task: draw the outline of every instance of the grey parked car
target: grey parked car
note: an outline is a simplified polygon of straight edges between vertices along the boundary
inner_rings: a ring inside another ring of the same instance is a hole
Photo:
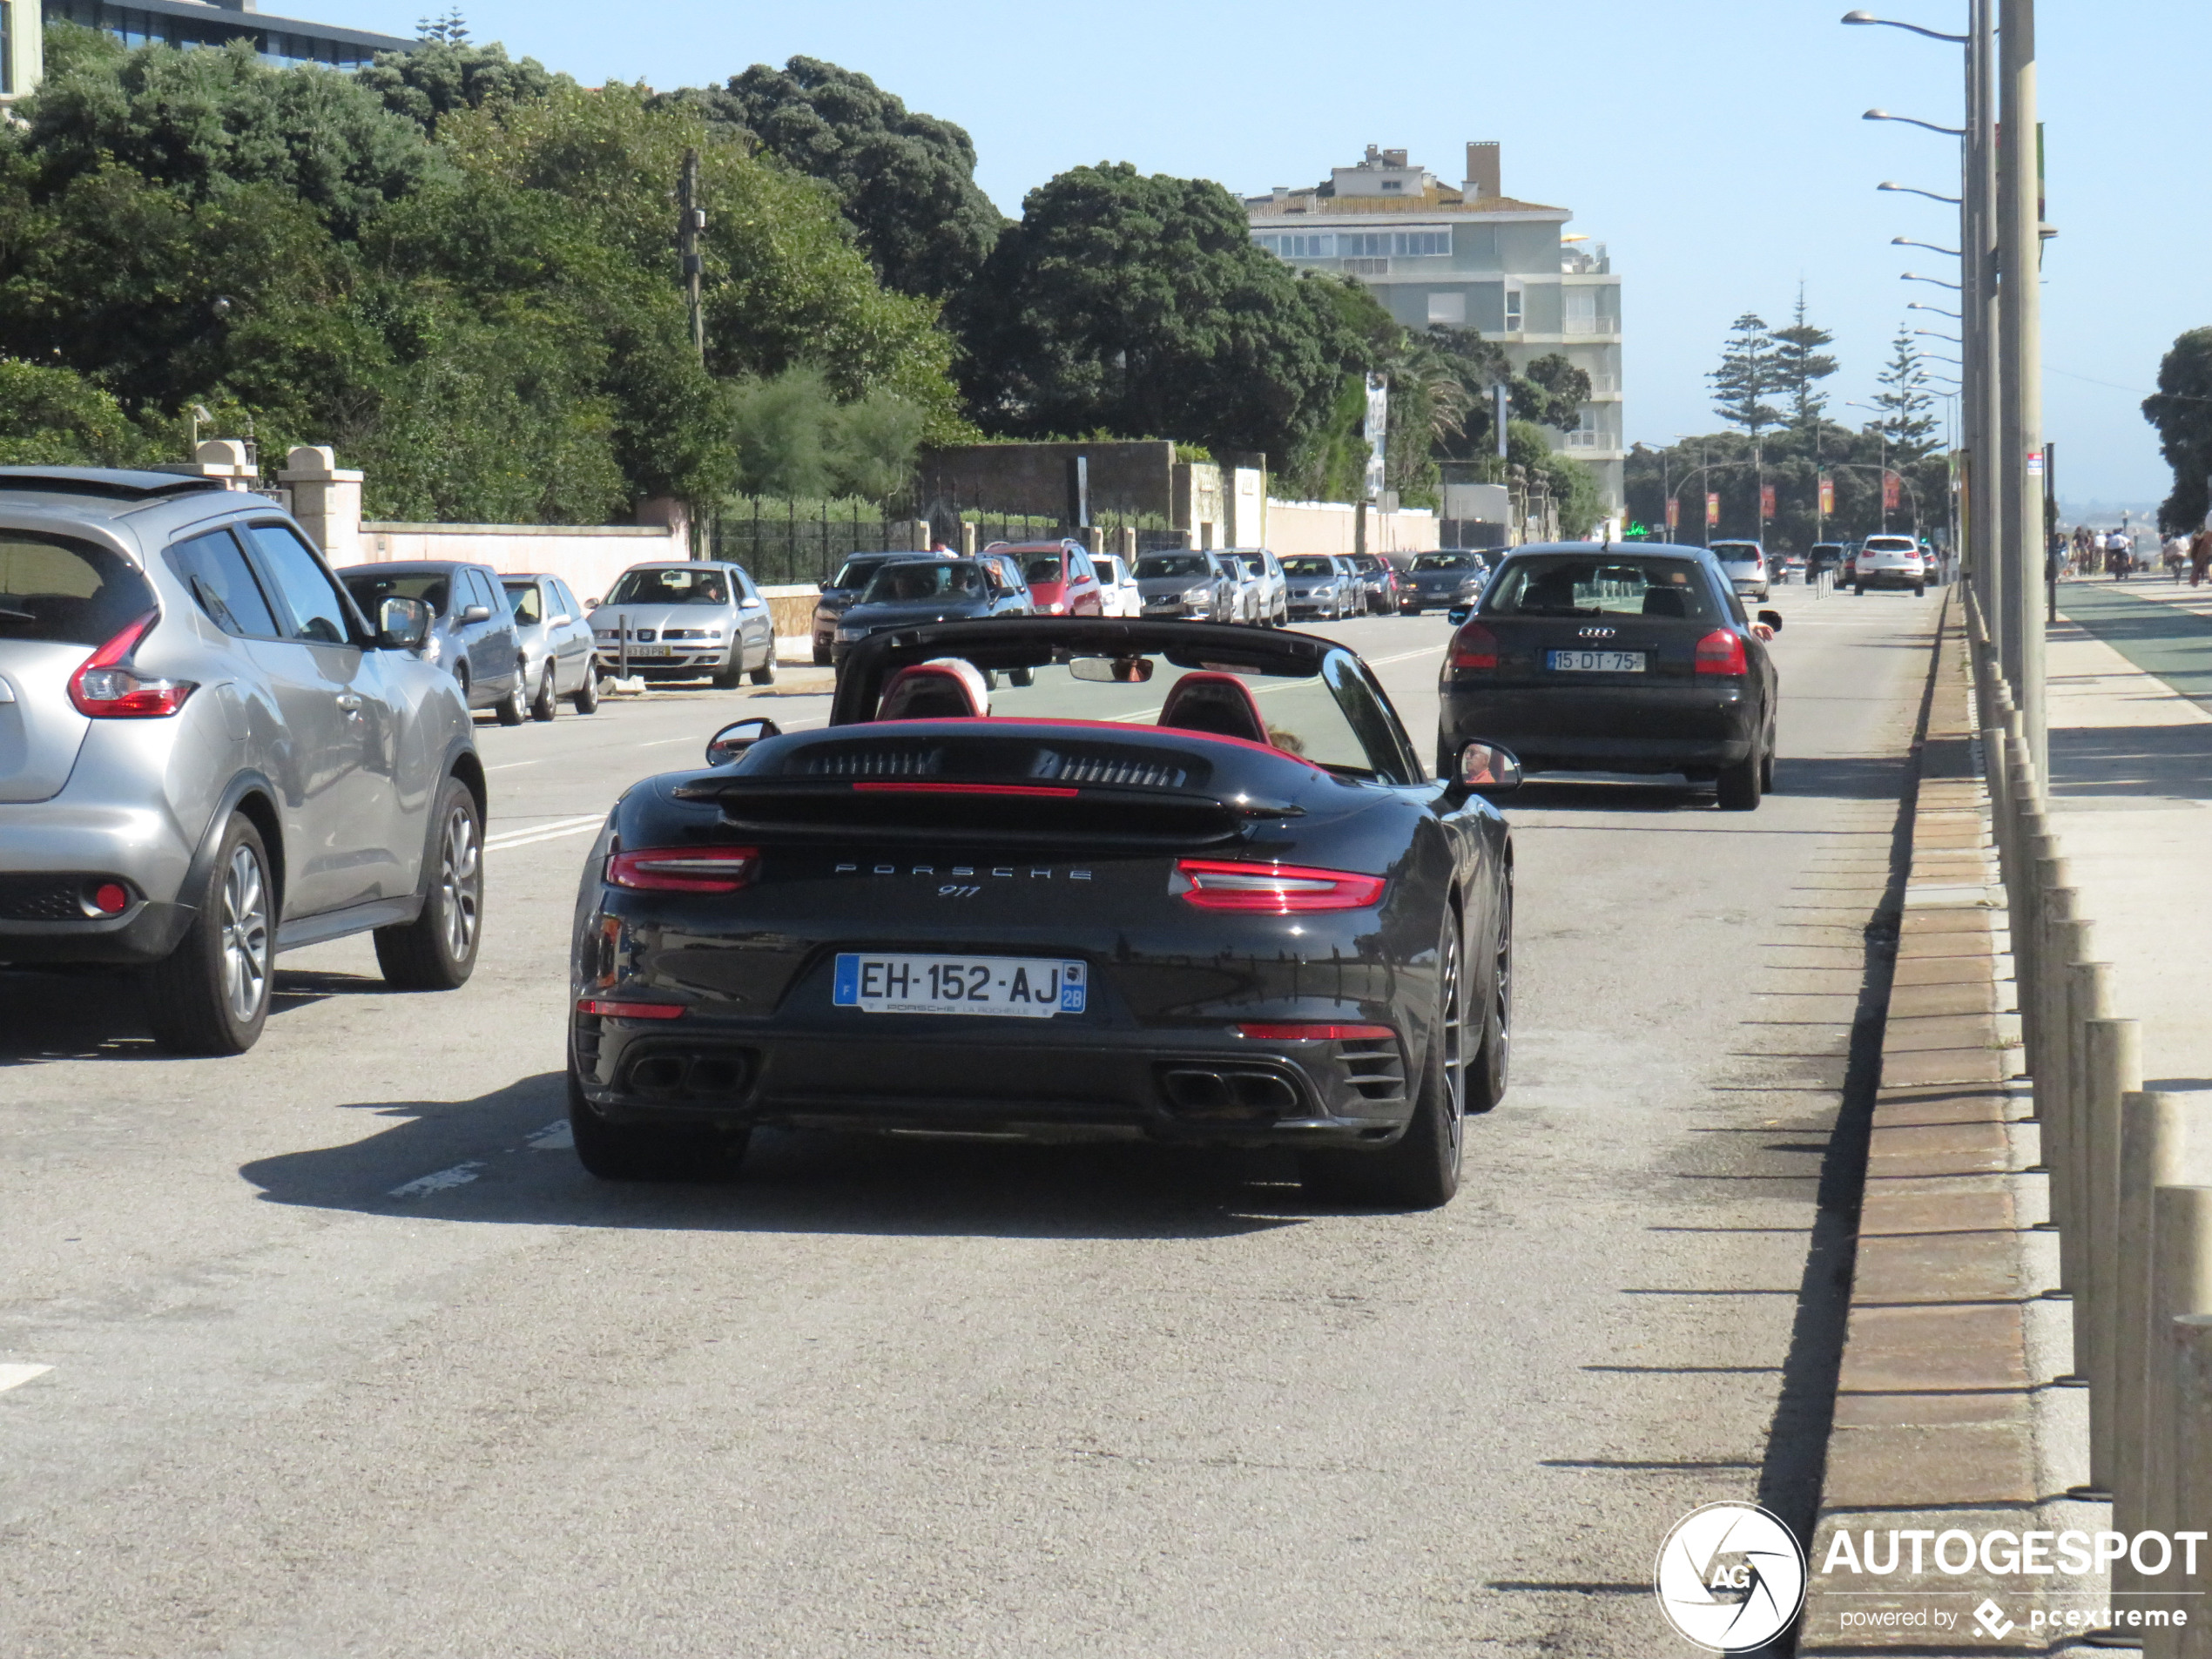
[[[1364,603],[1364,591],[1359,574],[1345,559],[1332,556],[1304,555],[1282,560],[1289,585],[1287,602],[1291,617],[1310,617],[1317,620],[1339,620],[1357,613]]]
[[[590,624],[580,603],[561,578],[545,574],[509,574],[501,577],[517,633],[525,688],[529,691],[530,717],[542,722],[555,719],[560,699],[569,698],[578,713],[591,714],[598,706],[597,675],[593,658],[593,638]]]
[[[523,722],[528,697],[519,636],[500,578],[489,566],[455,562],[433,561],[345,566],[337,573],[363,615],[374,617],[384,598],[401,597],[421,601],[429,606],[433,619],[422,651],[424,659],[448,671],[461,686],[469,709],[493,709],[502,725],[517,725]]]
[[[1425,609],[1472,603],[1483,591],[1491,567],[1483,554],[1470,549],[1447,550],[1419,554],[1413,558],[1400,583],[1398,604],[1401,615],[1418,615]]]
[[[753,685],[771,685],[776,677],[774,624],[768,605],[742,567],[724,561],[696,561],[638,565],[625,571],[590,617],[600,671],[616,673],[625,661],[631,674],[650,680],[711,679],[718,688],[734,689],[749,672]]]
[[[278,952],[371,929],[387,981],[405,988],[455,988],[470,976],[481,934],[485,782],[467,711],[452,677],[422,659],[428,606],[395,597],[368,623],[309,542],[274,502],[194,477],[86,469],[0,468],[0,962],[24,968],[91,963],[138,970],[147,1019],[165,1047],[198,1055],[241,1053],[261,1033]]]
[[[1187,617],[1223,623],[1237,619],[1237,578],[1222,557],[1204,551],[1169,551],[1142,555],[1136,561],[1136,572],[1145,617],[1155,619]]]

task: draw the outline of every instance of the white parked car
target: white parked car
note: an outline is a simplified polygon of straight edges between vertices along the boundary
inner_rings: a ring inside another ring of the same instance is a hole
[[[1093,555],[1092,562],[1099,578],[1103,616],[1112,617],[1140,618],[1143,610],[1143,598],[1130,565],[1115,554]]]
[[[1877,535],[1865,537],[1856,561],[1853,582],[1853,592],[1863,595],[1869,588],[1910,588],[1917,597],[1924,595],[1928,577],[1927,558],[1913,536],[1899,535]]]

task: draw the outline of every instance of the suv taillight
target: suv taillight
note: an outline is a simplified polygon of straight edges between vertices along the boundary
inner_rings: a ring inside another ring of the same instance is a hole
[[[191,682],[140,678],[126,660],[158,619],[158,611],[138,617],[103,645],[72,673],[66,690],[78,711],[90,718],[160,718],[177,714],[196,685]]]
[[[1453,670],[1474,670],[1494,671],[1498,665],[1496,638],[1491,630],[1471,618],[1460,628],[1454,639],[1449,660],[1449,667]]]
[[[1748,661],[1742,637],[1732,630],[1716,630],[1698,641],[1695,650],[1695,671],[1697,675],[1742,676],[1748,673]]]

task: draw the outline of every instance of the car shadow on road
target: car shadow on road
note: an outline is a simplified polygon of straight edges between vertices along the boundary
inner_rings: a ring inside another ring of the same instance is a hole
[[[0,1066],[75,1059],[147,1060],[176,1058],[156,1044],[145,1018],[140,987],[132,975],[104,968],[56,971],[0,969]],[[390,989],[381,979],[351,974],[279,970],[271,995],[272,1020],[334,995]]]
[[[1333,1211],[1305,1199],[1288,1152],[1119,1143],[1050,1146],[778,1130],[759,1130],[741,1174],[705,1183],[606,1184],[586,1174],[568,1148],[563,1076],[549,1071],[465,1102],[368,1102],[349,1109],[394,1120],[389,1127],[350,1143],[256,1159],[239,1171],[270,1203],[385,1216],[475,1223],[682,1231],[1135,1238],[1238,1237],[1293,1225]],[[1470,1165],[1477,1164],[1482,1120],[1471,1120]]]

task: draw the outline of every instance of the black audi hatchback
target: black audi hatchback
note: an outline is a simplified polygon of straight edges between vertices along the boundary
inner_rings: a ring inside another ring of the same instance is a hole
[[[1762,610],[1754,623],[1713,555],[1697,547],[1644,543],[1619,546],[1568,543],[1525,547],[1506,557],[1454,639],[1441,674],[1439,754],[1451,755],[1471,735],[1507,745],[1527,772],[1572,771],[1682,774],[1693,783],[1714,783],[1723,810],[1754,810],[1772,782],[1778,685],[1765,641],[1783,623],[1778,612]]]

